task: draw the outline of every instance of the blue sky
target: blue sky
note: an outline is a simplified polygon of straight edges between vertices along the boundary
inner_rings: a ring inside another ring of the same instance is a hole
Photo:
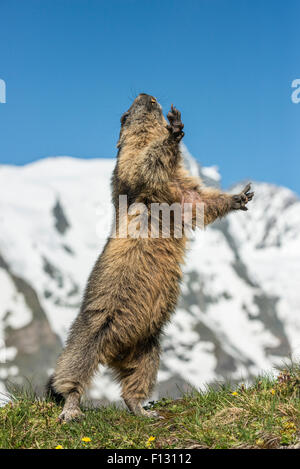
[[[186,132],[185,142],[189,150],[203,164],[220,166],[224,188],[241,179],[268,181],[288,186],[300,194],[300,105],[291,102],[292,81],[300,77],[300,2],[296,0],[159,0],[0,0],[0,79],[5,80],[7,88],[7,103],[0,105],[0,164],[22,164],[51,155],[67,155],[86,158],[115,156],[121,114],[128,108],[133,97],[140,92],[147,92],[157,97],[166,112],[172,102],[181,110]]]

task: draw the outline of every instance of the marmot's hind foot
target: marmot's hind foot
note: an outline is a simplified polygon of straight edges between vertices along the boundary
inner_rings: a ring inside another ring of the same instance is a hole
[[[184,125],[181,120],[181,113],[171,104],[171,109],[167,115],[170,124],[167,127],[167,128],[172,136],[173,136],[175,140],[179,142],[183,137],[184,135],[183,129]]]
[[[132,413],[137,416],[141,416],[154,419],[164,419],[157,411],[153,410],[147,410],[142,407],[141,403],[138,399],[132,398],[126,399],[125,397],[125,402],[127,406]]]
[[[71,407],[73,408],[69,408],[63,409],[63,410],[59,416],[59,419],[61,423],[65,422],[76,421],[80,420],[84,418],[84,413],[78,408],[77,408]]]
[[[163,419],[165,418],[156,411],[154,410],[146,410],[144,408],[141,414],[142,416],[153,419]]]

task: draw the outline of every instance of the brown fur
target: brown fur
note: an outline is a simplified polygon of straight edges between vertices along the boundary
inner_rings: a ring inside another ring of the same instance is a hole
[[[63,395],[66,401],[61,418],[67,420],[80,417],[79,400],[100,363],[113,369],[122,386],[122,395],[129,409],[136,414],[153,416],[143,409],[141,404],[150,394],[155,383],[159,362],[161,332],[175,308],[180,291],[179,285],[182,275],[181,266],[184,260],[186,237],[176,239],[172,232],[170,238],[109,238],[90,275],[80,312],[71,328],[65,349],[59,358],[50,388],[58,395]],[[205,225],[235,209],[242,208],[253,196],[245,191],[235,198],[214,189],[203,188],[199,179],[191,177],[183,167],[179,144],[183,135],[180,114],[173,106],[168,116],[171,125],[167,126],[160,107],[153,97],[143,94],[138,96],[129,110],[122,118],[118,157],[112,180],[113,198],[118,220],[118,196],[126,193],[129,203],[142,202],[149,208],[151,202],[181,203],[202,201],[205,205]]]

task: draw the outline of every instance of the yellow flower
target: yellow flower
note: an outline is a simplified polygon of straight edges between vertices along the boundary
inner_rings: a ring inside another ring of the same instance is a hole
[[[88,437],[83,437],[81,440],[84,442],[91,442],[91,439]]]
[[[151,435],[146,443],[146,445],[148,448],[152,445],[150,444],[155,441],[156,437],[152,436]]]
[[[63,449],[62,445],[58,445],[55,449]]]
[[[234,396],[238,396],[238,393],[236,392],[232,392],[233,397]]]
[[[270,391],[272,395],[275,395],[276,393],[277,392],[273,389],[270,390],[272,391]]]
[[[256,443],[258,446],[263,446],[264,444],[264,440],[260,439],[258,439],[257,438]]]
[[[283,426],[284,426],[285,429],[290,431],[291,432],[296,432],[297,428],[294,422],[285,422]]]

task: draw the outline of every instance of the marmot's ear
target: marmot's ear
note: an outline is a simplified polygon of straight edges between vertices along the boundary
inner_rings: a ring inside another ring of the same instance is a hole
[[[128,116],[129,116],[129,111],[126,111],[121,117],[120,121],[122,126],[123,125],[124,125]]]

